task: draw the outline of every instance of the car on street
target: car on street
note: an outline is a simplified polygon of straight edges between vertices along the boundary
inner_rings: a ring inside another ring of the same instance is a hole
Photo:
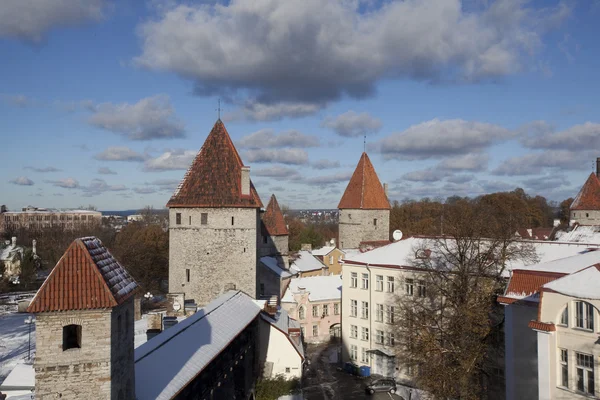
[[[395,393],[397,389],[395,381],[392,379],[381,378],[383,379],[379,379],[373,380],[367,385],[365,389],[367,393],[372,394],[376,392],[382,392]]]

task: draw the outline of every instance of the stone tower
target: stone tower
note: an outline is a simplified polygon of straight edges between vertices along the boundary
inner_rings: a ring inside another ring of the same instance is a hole
[[[51,399],[135,399],[134,348],[134,315],[133,294],[137,287],[136,283],[125,269],[113,257],[96,237],[88,237],[74,240],[39,290],[28,308],[28,312],[36,313],[36,354],[34,363],[35,375],[35,397],[40,400]]]
[[[276,198],[273,193],[262,217],[260,255],[277,257],[280,262],[282,268],[288,269],[289,241],[289,232],[282,213]]]
[[[244,165],[222,121],[218,120],[167,205],[169,209],[169,293],[184,293],[186,299],[192,299],[201,307],[229,289],[238,289],[255,298],[257,294],[257,257],[261,201],[250,179],[250,168]]]
[[[358,248],[361,242],[372,241],[389,241],[389,226],[390,206],[385,188],[381,184],[373,166],[367,154],[363,152],[356,168],[342,197],[338,206],[339,210],[339,236],[340,248],[345,249]]]
[[[600,181],[599,177],[600,173],[600,157],[597,161],[597,172],[590,175],[570,206],[570,220],[571,224],[577,223],[580,225],[600,225]]]

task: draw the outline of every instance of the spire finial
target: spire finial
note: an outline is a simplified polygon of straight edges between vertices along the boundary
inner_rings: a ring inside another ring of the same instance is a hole
[[[364,152],[366,152],[366,132],[364,135],[363,151]]]
[[[222,119],[220,118],[221,112],[221,100],[219,97],[218,102],[218,108],[215,110],[218,111],[218,120]]]

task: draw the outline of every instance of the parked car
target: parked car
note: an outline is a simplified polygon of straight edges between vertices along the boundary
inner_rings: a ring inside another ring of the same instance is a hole
[[[397,389],[395,381],[393,379],[389,379],[383,378],[384,379],[379,379],[371,381],[366,387],[366,392],[370,394],[377,392],[384,392],[395,393]]]

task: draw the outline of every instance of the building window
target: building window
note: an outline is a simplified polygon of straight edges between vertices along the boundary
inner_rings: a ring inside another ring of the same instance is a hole
[[[387,279],[387,292],[392,293],[394,292],[394,277],[392,276],[388,276]]]
[[[366,341],[370,340],[369,339],[369,328],[363,327],[361,329],[361,340]]]
[[[376,291],[383,291],[383,276],[379,275],[376,275]]]
[[[394,322],[394,308],[395,307],[387,305],[389,306],[386,306],[386,322],[389,324],[393,324]]]
[[[201,225],[207,225],[208,215],[208,213],[201,213]]]
[[[589,217],[589,213],[586,213],[586,217]]]
[[[405,289],[406,295],[411,296],[413,295],[414,289],[414,280],[412,279],[406,279],[405,284]]]
[[[298,317],[300,320],[304,320],[305,318],[305,310],[303,306],[300,306],[298,310]]]
[[[395,345],[394,334],[390,332],[387,333],[386,341],[386,345],[390,346],[394,346]]]
[[[327,304],[323,305],[323,317],[329,316],[329,308]]]
[[[357,274],[356,272],[352,272],[351,274],[351,278],[350,287],[352,288],[356,288],[357,286]]]
[[[358,334],[358,329],[356,325],[350,325],[350,337],[353,338],[357,338]]]
[[[368,355],[367,350],[366,348],[362,348],[361,355],[361,361],[364,363],[368,363]]]
[[[330,256],[329,259],[329,264],[332,265],[333,265],[334,261],[334,257],[332,256]]]
[[[376,226],[377,226],[377,219],[375,219],[377,218],[373,219],[373,225]]]
[[[63,327],[63,351],[68,350],[74,348],[81,348],[81,337],[82,329],[81,325],[77,325],[71,324],[73,325],[67,325]]]
[[[318,317],[319,315],[319,307],[317,305],[313,305],[312,308],[312,316],[314,317]]]
[[[234,223],[234,218],[232,215],[231,220],[231,224],[233,227]]]
[[[368,319],[369,317],[369,303],[364,301],[362,303],[361,315],[363,319]]]
[[[318,336],[318,325],[313,325],[312,330],[312,335],[314,336]]]
[[[285,370],[286,373],[290,373],[290,367],[286,367]]]
[[[357,315],[357,300],[350,300],[351,306],[351,315],[352,317],[356,317]]]
[[[380,330],[376,330],[375,342],[378,344],[383,344],[384,342],[384,332]]]
[[[355,345],[351,345],[350,348],[350,357],[353,361],[357,360],[357,346]]]
[[[383,304],[376,304],[376,311],[375,320],[378,322],[383,322],[384,307]]]
[[[193,224],[192,223],[192,217],[190,214],[189,219],[189,225]]]
[[[568,372],[568,351],[564,349],[560,349],[560,366],[559,364],[560,372],[560,386],[567,388],[569,387],[569,382],[568,384],[569,379]]]
[[[369,279],[368,274],[364,273],[362,275],[362,284],[361,288],[364,289],[368,289],[369,287]]]
[[[576,327],[579,328],[589,330],[593,330],[594,326],[594,310],[592,305],[588,303],[582,301],[578,301],[575,303],[576,307]]]
[[[181,225],[181,213],[176,213],[176,225]]]
[[[418,288],[417,292],[419,297],[426,297],[426,288],[425,283],[422,279],[418,281],[417,290]]]
[[[567,326],[569,325],[568,318],[568,304],[563,311],[561,315],[560,322],[559,324],[562,325]]]
[[[186,282],[189,283],[190,281],[190,269],[186,269]]]
[[[576,353],[577,377],[577,390],[581,392],[587,393],[593,395],[595,394],[594,369],[594,362],[593,357],[594,356],[580,353]]]
[[[334,315],[339,315],[339,303],[334,303]]]

